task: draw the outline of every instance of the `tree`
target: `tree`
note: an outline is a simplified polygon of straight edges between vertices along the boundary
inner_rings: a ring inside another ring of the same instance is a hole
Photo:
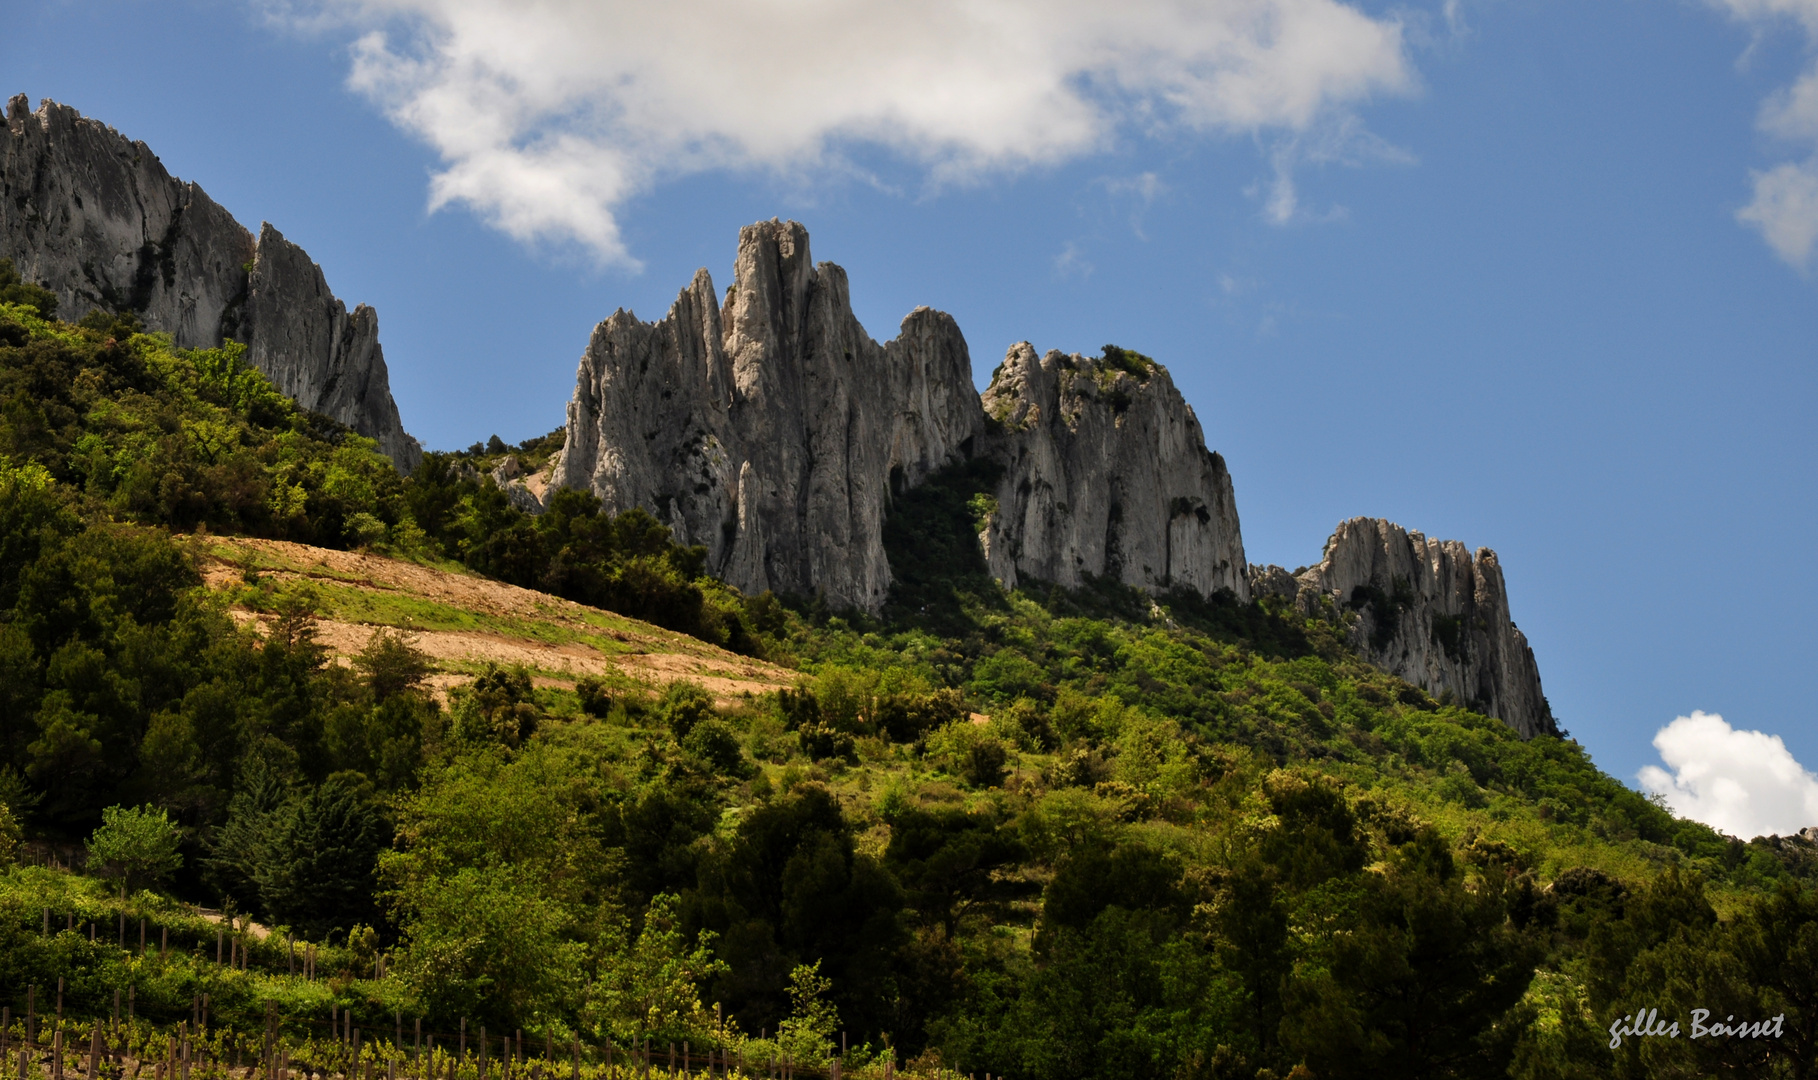
[[[685,740],[697,724],[714,716],[712,695],[703,687],[689,680],[679,679],[670,683],[656,707],[657,718],[669,727],[678,741]]]
[[[338,773],[304,796],[287,804],[272,820],[273,827],[264,860],[255,868],[254,877],[262,903],[271,917],[314,936],[376,919],[377,911],[373,898],[377,857],[386,844],[388,829],[372,805],[372,790],[359,775]]]
[[[894,815],[885,862],[908,892],[912,905],[930,922],[940,926],[947,940],[955,940],[962,916],[973,906],[1012,899],[1018,891],[1016,882],[1004,880],[999,872],[1027,858],[1027,848],[990,815],[956,808],[906,808]]]
[[[0,801],[0,869],[9,866],[21,841],[22,833],[19,823],[5,803]]]
[[[699,985],[726,972],[729,965],[713,957],[714,934],[704,931],[691,948],[679,925],[676,896],[661,893],[654,897],[644,916],[643,926],[635,941],[627,941],[622,923],[607,954],[591,1010],[597,1024],[607,1035],[622,1034],[634,1042],[646,1038],[677,1039],[712,1037],[715,1020],[701,1002]]]
[[[54,318],[58,305],[56,294],[40,286],[22,280],[11,259],[0,259],[0,303],[23,305],[35,308],[42,319]]]
[[[227,821],[212,836],[202,865],[205,877],[223,897],[232,897],[245,910],[263,910],[256,879],[270,856],[270,842],[291,794],[282,777],[263,756],[250,756],[240,773],[238,788],[229,804]]]
[[[104,865],[111,876],[119,876],[121,899],[131,883],[147,884],[157,881],[180,867],[183,860],[179,852],[180,832],[164,811],[147,806],[128,809],[116,805],[102,810],[103,823],[86,842],[90,863]]]
[[[821,961],[817,960],[811,964],[797,966],[791,971],[789,993],[792,1009],[791,1014],[779,1026],[778,1041],[794,1060],[812,1066],[824,1062],[829,1055],[840,1027],[840,1018],[836,1007],[825,998],[832,989],[832,981],[820,974]]]
[[[375,701],[382,703],[392,698],[415,690],[435,669],[429,657],[416,647],[414,637],[391,630],[381,629],[373,633],[366,646],[353,660],[354,666],[365,675]]]

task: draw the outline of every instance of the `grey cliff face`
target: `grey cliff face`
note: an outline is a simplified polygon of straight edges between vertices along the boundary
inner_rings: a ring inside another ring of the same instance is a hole
[[[654,512],[685,543],[707,546],[709,569],[744,590],[823,594],[836,603],[877,610],[891,582],[881,532],[892,484],[911,487],[945,464],[969,453],[983,426],[965,342],[950,317],[923,307],[906,317],[899,337],[883,346],[870,339],[851,312],[845,273],[833,264],[812,265],[807,232],[799,224],[774,221],[742,228],[733,282],[722,309],[706,270],[699,272],[662,321],[645,324],[621,309],[596,328],[581,362],[563,450],[551,480],[555,485],[591,489],[613,513],[639,505]]]
[[[580,364],[565,442],[547,487],[591,489],[612,513],[643,506],[669,525],[682,542],[708,547],[708,569],[743,590],[823,594],[834,604],[878,611],[892,583],[881,534],[891,499],[950,463],[988,454],[1005,465],[998,514],[982,538],[993,573],[1009,587],[1031,575],[1075,586],[1085,574],[1110,574],[1148,589],[1170,584],[1249,595],[1234,500],[1222,460],[1205,450],[1199,425],[1159,365],[1143,380],[1112,381],[1108,392],[1072,384],[1072,371],[1093,372],[1091,362],[1064,358],[1038,362],[1027,345],[1016,351],[983,403],[973,386],[968,347],[951,317],[924,307],[911,312],[889,344],[872,342],[851,312],[846,275],[837,265],[811,263],[807,231],[799,224],[771,221],[742,229],[734,279],[722,307],[707,272],[701,270],[662,320],[645,324],[622,310],[597,326]],[[524,480],[494,477],[520,500]]]
[[[149,330],[167,332],[180,348],[210,348],[230,339],[248,344],[248,359],[303,407],[330,417],[379,442],[380,449],[407,472],[421,457],[421,448],[402,428],[377,339],[377,314],[362,305],[349,314],[304,252],[266,225],[257,239],[196,185],[173,178],[143,142],[129,141],[113,129],[47,99],[34,114],[20,94],[8,103],[5,147],[0,153],[0,256],[12,258],[21,276],[53,290],[59,298],[59,316],[74,320],[95,309],[136,312]]]
[[[1006,466],[996,494],[996,509],[981,537],[993,575],[1008,586],[1030,577],[1077,588],[1087,576],[1107,577],[1148,590],[1185,586],[1208,596],[1222,589],[1248,601],[1250,589],[1232,482],[1222,457],[1206,449],[1200,424],[1161,364],[1137,363],[1133,372],[1104,361],[1052,351],[1039,358],[1027,342],[1012,347],[983,396],[983,408],[995,423],[994,446]]]
[[[1252,588],[1256,594],[1289,597],[1304,614],[1340,620],[1350,610],[1358,614],[1349,631],[1350,643],[1367,661],[1440,697],[1448,691],[1459,703],[1503,720],[1525,737],[1557,731],[1527,639],[1512,621],[1497,554],[1481,547],[1474,556],[1458,541],[1435,541],[1382,519],[1356,518],[1342,523],[1327,543],[1321,563],[1292,576],[1278,567],[1251,567]]]
[[[350,312],[330,291],[320,267],[268,223],[262,225],[250,271],[237,339],[248,343],[248,359],[305,408],[338,420],[379,442],[379,448],[406,473],[415,467],[423,454],[419,443],[405,432],[389,387],[388,372],[378,339],[378,313],[363,303]]]

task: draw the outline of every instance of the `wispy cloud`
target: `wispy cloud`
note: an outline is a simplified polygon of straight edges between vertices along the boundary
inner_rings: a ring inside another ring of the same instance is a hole
[[[1306,129],[1278,134],[1268,155],[1273,174],[1269,181],[1251,186],[1248,193],[1262,201],[1264,219],[1279,226],[1297,222],[1329,222],[1343,219],[1349,215],[1345,207],[1335,205],[1320,211],[1309,211],[1301,202],[1295,178],[1304,165],[1338,164],[1357,167],[1367,164],[1414,164],[1413,155],[1370,132],[1354,114],[1331,117]]]
[[[1675,813],[1744,839],[1773,834],[1788,835],[1818,824],[1818,779],[1797,761],[1778,736],[1732,728],[1720,715],[1693,711],[1659,730],[1652,743],[1671,772],[1654,765],[1642,768],[1638,777],[1644,788],[1662,797]]]
[[[1053,259],[1054,273],[1057,278],[1077,277],[1083,280],[1091,275],[1096,266],[1087,259],[1083,250],[1076,242],[1069,241],[1058,255]]]
[[[1114,6],[1091,0],[933,0],[913,5],[864,0],[699,0],[685,5],[616,0],[264,0],[279,17],[316,28],[334,25],[354,32],[350,83],[438,153],[444,165],[432,181],[431,206],[467,205],[500,229],[526,241],[578,242],[604,262],[633,263],[619,229],[625,201],[670,177],[712,169],[756,170],[806,182],[849,170],[841,149],[867,144],[896,154],[937,184],[965,183],[1102,150],[1123,133],[1142,138],[1188,133],[1294,136],[1342,121],[1376,96],[1409,92],[1415,83],[1400,22],[1336,0],[1133,0]]]
[[[1115,199],[1130,199],[1134,203],[1129,220],[1132,231],[1138,239],[1148,240],[1144,225],[1145,214],[1158,198],[1171,189],[1155,172],[1149,171],[1134,176],[1101,178],[1100,182],[1108,195]]]
[[[1802,271],[1809,269],[1818,246],[1818,59],[1814,59],[1792,86],[1777,93],[1764,102],[1757,121],[1763,131],[1790,142],[1809,146],[1814,151],[1810,156],[1751,173],[1752,200],[1736,214],[1740,221],[1757,229],[1768,244],[1786,263]],[[1809,44],[1818,48],[1818,0],[1708,0],[1761,33],[1790,21],[1803,27]]]

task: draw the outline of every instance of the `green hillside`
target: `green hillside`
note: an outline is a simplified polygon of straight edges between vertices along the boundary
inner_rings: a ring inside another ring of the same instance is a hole
[[[15,279],[0,300],[0,863],[0,998],[19,1015],[61,978],[71,1016],[102,1017],[128,986],[142,1033],[187,1018],[206,992],[222,1063],[235,1036],[254,1046],[271,1021],[301,1040],[335,1015],[376,1031],[521,1031],[532,1047],[580,1045],[594,1063],[648,1041],[847,1068],[1028,1078],[1803,1076],[1818,1068],[1818,850],[1802,839],[1740,842],[1680,819],[1601,772],[1569,737],[1520,740],[1501,722],[1432,698],[1349,654],[1337,627],[1265,605],[1094,587],[1001,591],[986,575],[972,517],[985,466],[955,467],[898,500],[885,539],[899,582],[882,619],[827,610],[810,599],[739,596],[646,514],[607,517],[589,495],[566,492],[539,518],[516,512],[473,466],[489,449],[431,457],[404,479],[362,438],[297,410],[231,349],[185,353],[121,320],[46,321]],[[481,573],[678,630],[801,673],[794,690],[718,698],[685,680],[583,679],[570,690],[530,670],[490,667],[442,698],[409,634],[381,634],[342,664],[315,638],[320,595],[245,575],[265,619],[235,622],[227,594],[202,587],[208,532],[280,539]],[[1611,1038],[1637,1007],[1681,1019],[1696,1007],[1749,1022],[1783,1016],[1781,1038]]]

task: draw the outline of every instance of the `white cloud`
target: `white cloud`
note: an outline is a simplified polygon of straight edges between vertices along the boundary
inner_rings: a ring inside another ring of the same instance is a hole
[[[1663,797],[1675,814],[1705,823],[1725,833],[1745,839],[1772,834],[1789,835],[1818,824],[1818,779],[1795,759],[1778,736],[1733,729],[1720,715],[1695,711],[1688,717],[1679,717],[1659,731],[1652,742],[1671,772],[1656,766],[1645,766],[1637,776],[1644,788]]]
[[[869,144],[913,162],[934,184],[965,182],[1101,150],[1122,133],[1151,136],[1182,132],[1293,136],[1344,124],[1357,106],[1378,95],[1410,92],[1415,84],[1399,20],[1372,17],[1339,0],[930,0],[912,4],[864,0],[695,0],[687,4],[624,0],[253,0],[292,24],[356,28],[351,84],[436,150],[446,166],[433,180],[431,205],[465,204],[520,240],[577,240],[606,261],[630,262],[617,221],[627,199],[668,177],[711,169],[758,170],[797,180],[848,170],[841,148]]]
[[[1739,220],[1758,229],[1771,248],[1787,263],[1802,271],[1810,267],[1814,250],[1818,245],[1818,153],[1806,161],[1785,163],[1752,174],[1753,196],[1749,204],[1736,213]],[[1793,85],[1764,101],[1757,123],[1764,131],[1791,142],[1811,144],[1818,151],[1818,59],[1814,60]],[[1810,45],[1818,46],[1818,0],[1708,0],[1760,31],[1789,20],[1803,25]]]
[[[1739,220],[1757,227],[1769,245],[1787,263],[1802,270],[1809,266],[1814,248],[1818,246],[1818,157],[1802,163],[1787,163],[1753,175],[1753,199],[1737,213]]]

